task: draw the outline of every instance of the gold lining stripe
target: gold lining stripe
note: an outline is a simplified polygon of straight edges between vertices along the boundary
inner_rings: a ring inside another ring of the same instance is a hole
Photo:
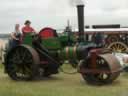
[[[68,52],[69,54],[69,47],[66,47],[66,56],[67,60],[69,56]]]
[[[77,46],[74,46],[73,50],[73,54],[75,58],[77,57],[76,50],[77,50]]]

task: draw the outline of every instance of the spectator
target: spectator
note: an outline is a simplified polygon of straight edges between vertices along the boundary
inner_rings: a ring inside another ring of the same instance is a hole
[[[100,33],[96,33],[95,38],[95,43],[98,44],[96,45],[100,47],[103,46],[103,41],[104,39],[102,34]]]

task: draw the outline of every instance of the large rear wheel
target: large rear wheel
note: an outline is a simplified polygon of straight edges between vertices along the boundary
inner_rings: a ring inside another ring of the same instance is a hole
[[[38,54],[33,48],[26,45],[20,45],[22,46],[17,46],[17,47],[9,51],[7,55],[6,60],[5,68],[9,76],[14,80],[30,80],[34,79],[37,75],[38,70],[39,58]]]

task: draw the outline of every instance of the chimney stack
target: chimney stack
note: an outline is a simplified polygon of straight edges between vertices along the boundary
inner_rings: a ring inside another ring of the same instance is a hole
[[[77,5],[77,9],[78,19],[78,24],[79,34],[78,32],[79,36],[79,40],[80,42],[83,41],[84,41],[84,5],[82,3],[81,5]]]

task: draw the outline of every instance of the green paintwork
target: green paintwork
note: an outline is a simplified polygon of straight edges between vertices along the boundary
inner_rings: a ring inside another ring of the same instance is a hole
[[[66,34],[64,34],[58,37],[60,41],[62,44],[62,46],[67,46],[68,44],[68,35]],[[70,40],[71,44],[75,44],[73,43],[76,42],[75,36],[73,35],[71,35],[70,38],[71,42]]]
[[[32,37],[32,33],[28,33],[24,36],[23,40],[23,44],[24,44],[32,46],[32,42],[33,38]]]
[[[68,36],[64,34],[65,35],[58,36],[60,37],[55,37],[44,39],[41,40],[41,42],[42,46],[43,46],[48,49],[50,54],[52,54],[53,58],[55,53],[55,55],[58,54],[58,58],[62,59],[60,60],[78,59],[79,54],[78,56],[79,52],[80,54],[80,49],[79,49],[77,45],[77,47],[75,53],[74,51],[75,43],[72,43],[73,42],[75,42],[75,37],[73,36],[70,37],[71,40],[72,45],[70,46],[68,46]],[[28,33],[30,34],[26,34],[23,40],[23,44],[29,45],[32,46],[32,42],[33,38],[32,39],[32,34]],[[83,43],[83,42],[79,44],[79,46],[87,45],[89,42]]]
[[[58,39],[57,37],[55,38],[42,39],[42,45],[48,49],[52,49],[55,50],[63,48],[61,47],[61,43]]]
[[[45,39],[42,38],[42,45],[49,49],[56,49],[54,50],[59,49],[60,49],[68,45],[68,38],[67,34],[64,34],[58,37],[49,38]],[[29,45],[32,46],[32,41],[33,37],[32,39],[32,33],[27,33],[23,39],[23,44]],[[70,37],[71,41],[70,41],[73,45],[73,42],[75,42],[74,36],[72,36]]]
[[[75,59],[77,58],[77,51],[76,53],[77,49],[74,53],[74,47],[70,47],[72,46],[68,47],[65,47],[63,50],[59,51],[58,52],[59,56],[62,60]]]

